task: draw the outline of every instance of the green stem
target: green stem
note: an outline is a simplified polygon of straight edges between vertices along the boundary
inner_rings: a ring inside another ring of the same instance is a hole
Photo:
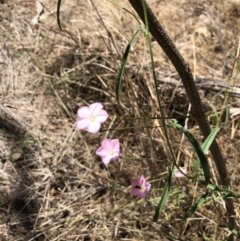
[[[152,48],[151,41],[151,37],[150,35],[148,22],[147,11],[144,0],[142,0],[143,5],[144,9],[144,17],[146,25],[146,27],[147,35],[146,33],[148,45],[150,55],[152,70],[153,77],[155,89],[156,91],[157,100],[161,116],[161,120],[165,137],[166,137],[168,147],[173,161],[173,166],[172,164],[171,170],[173,170],[174,166],[175,164],[176,166],[176,159],[170,142],[166,125],[164,116],[164,112],[162,106],[158,90],[157,81],[155,70],[155,66],[154,61]]]

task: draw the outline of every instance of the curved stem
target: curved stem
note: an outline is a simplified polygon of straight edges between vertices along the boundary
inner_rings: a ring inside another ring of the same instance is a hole
[[[192,106],[192,113],[198,123],[202,133],[205,138],[207,138],[211,131],[210,127],[206,119],[202,102],[197,89],[192,73],[188,65],[180,53],[177,49],[172,41],[158,21],[146,2],[145,3],[147,13],[149,30],[152,35],[156,40],[170,60],[174,66],[180,76],[186,91],[187,95]],[[225,161],[219,147],[218,143],[214,140],[210,148],[213,158],[217,168],[220,179],[222,185],[228,188],[230,187],[230,180],[228,176]],[[235,229],[235,214],[233,200],[229,199],[225,199],[225,201],[228,219],[228,226],[230,230]],[[130,3],[135,10],[138,14],[142,21],[146,24],[144,18],[144,10],[142,0],[129,0]],[[231,236],[229,240],[233,240],[233,236]]]

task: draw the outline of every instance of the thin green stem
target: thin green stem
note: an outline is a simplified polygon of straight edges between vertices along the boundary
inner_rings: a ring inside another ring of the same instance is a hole
[[[176,158],[173,152],[173,150],[171,144],[169,140],[168,132],[165,121],[163,108],[162,107],[161,100],[159,94],[159,92],[157,86],[157,82],[155,68],[154,60],[153,55],[152,47],[151,42],[151,38],[149,30],[148,18],[147,14],[146,5],[145,6],[146,2],[143,0],[142,1],[144,12],[144,17],[146,25],[146,29],[147,35],[146,33],[150,57],[151,62],[153,79],[156,92],[157,100],[161,116],[161,120],[164,132],[165,138],[166,136],[167,143],[170,153],[172,157],[173,163],[174,164],[171,169],[173,169],[173,168],[176,163]]]

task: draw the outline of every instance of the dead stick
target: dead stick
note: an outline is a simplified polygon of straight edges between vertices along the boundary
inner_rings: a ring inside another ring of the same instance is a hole
[[[149,31],[156,40],[170,60],[176,69],[179,75],[182,80],[184,86],[188,97],[192,106],[192,114],[196,119],[202,132],[204,137],[207,138],[211,131],[210,127],[206,119],[202,103],[195,83],[193,77],[192,73],[188,65],[183,58],[179,52],[170,38],[162,27],[157,19],[147,4],[145,3],[147,14],[149,29]],[[228,176],[225,161],[219,147],[218,143],[214,140],[210,148],[211,152],[219,174],[220,180],[222,185],[228,188],[230,187],[230,180]],[[228,226],[230,230],[235,229],[235,213],[233,201],[230,199],[225,199],[225,201],[228,219]],[[144,23],[145,23],[144,15],[143,0],[129,0],[130,3]],[[233,240],[232,234],[229,240]]]

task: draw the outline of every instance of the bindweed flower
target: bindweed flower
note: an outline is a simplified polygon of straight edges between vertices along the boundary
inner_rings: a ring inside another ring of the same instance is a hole
[[[97,149],[96,154],[100,156],[102,158],[102,162],[107,166],[111,160],[112,161],[115,160],[119,157],[120,153],[120,147],[119,140],[117,139],[109,139],[105,138],[102,142],[100,147]]]
[[[179,167],[180,170],[177,169],[175,172],[175,177],[177,178],[181,178],[185,177],[184,173],[185,175],[187,173],[186,168],[182,167]]]
[[[135,179],[131,181],[132,188],[131,192],[132,196],[137,196],[141,198],[146,198],[147,194],[149,191],[151,187],[151,184],[150,183],[146,181],[145,177],[143,175],[139,178],[141,179]]]
[[[102,104],[97,102],[98,103],[94,103],[89,106],[83,106],[80,108],[78,110],[77,114],[78,116],[76,124],[78,129],[84,129],[91,133],[96,133],[100,130],[101,124],[107,120],[108,116],[107,112],[104,109],[103,111],[103,106]]]

